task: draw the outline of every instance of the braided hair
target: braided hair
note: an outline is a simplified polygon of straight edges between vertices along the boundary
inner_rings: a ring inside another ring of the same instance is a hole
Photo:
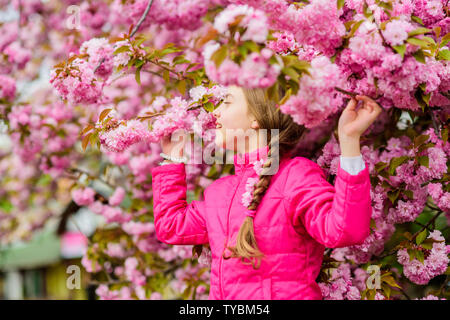
[[[260,88],[252,89],[242,88],[247,101],[249,113],[254,115],[261,129],[268,129],[268,135],[269,139],[267,159],[263,165],[261,174],[255,186],[252,199],[247,209],[256,211],[260,203],[270,184],[273,174],[268,174],[273,163],[279,163],[279,159],[289,151],[293,149],[303,135],[305,130],[304,126],[296,124],[290,116],[281,112],[274,101],[268,99],[265,90]],[[254,231],[253,216],[246,216],[236,238],[236,247],[227,247],[231,252],[230,256],[224,258],[239,257],[243,264],[251,264],[255,270],[260,267],[261,259],[264,255],[258,248]],[[278,129],[276,134],[272,136],[270,129]],[[278,93],[281,98],[285,94],[280,88]],[[247,259],[252,261],[247,263]]]

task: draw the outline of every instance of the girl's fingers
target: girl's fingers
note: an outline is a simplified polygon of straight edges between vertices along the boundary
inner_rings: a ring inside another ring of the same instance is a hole
[[[363,101],[364,105],[370,107],[367,109],[371,111],[370,112],[378,111],[379,114],[382,110],[378,103],[369,97],[365,96],[357,95],[355,98],[359,101]]]
[[[351,99],[348,103],[346,109],[349,110],[354,110],[356,109],[357,101],[356,99],[352,98]]]
[[[354,97],[358,100],[363,100],[369,102],[369,101],[373,101],[370,97],[363,95],[357,95]]]

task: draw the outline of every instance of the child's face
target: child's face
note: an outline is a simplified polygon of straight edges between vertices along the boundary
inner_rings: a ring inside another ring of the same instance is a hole
[[[217,119],[216,134],[216,138],[215,142],[219,147],[236,151],[246,150],[245,144],[255,135],[256,131],[259,127],[255,118],[253,115],[249,114],[247,102],[243,90],[237,86],[229,86],[227,89],[227,96],[223,102],[213,113]]]

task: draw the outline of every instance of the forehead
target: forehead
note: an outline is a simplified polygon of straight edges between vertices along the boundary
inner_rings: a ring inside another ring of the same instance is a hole
[[[226,97],[244,98],[244,94],[242,89],[240,87],[236,86],[230,86],[226,88],[228,89],[227,90]]]

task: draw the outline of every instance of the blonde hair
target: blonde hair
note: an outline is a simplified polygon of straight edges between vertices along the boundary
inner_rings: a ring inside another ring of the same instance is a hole
[[[297,124],[293,120],[290,116],[281,112],[273,100],[269,100],[264,89],[260,88],[252,89],[242,88],[248,105],[248,110],[256,119],[261,129],[266,129],[269,131],[268,136],[270,140],[266,163],[262,166],[263,170],[255,187],[252,199],[247,209],[252,210],[256,210],[268,188],[272,177],[270,174],[265,174],[271,166],[273,161],[278,161],[282,156],[296,145],[305,131],[305,127]],[[237,236],[235,247],[228,247],[232,254],[228,257],[223,257],[226,259],[233,257],[240,257],[243,264],[252,264],[254,269],[258,269],[260,265],[261,259],[264,255],[258,248],[254,231],[253,217],[247,216],[242,224]],[[269,129],[278,129],[278,135],[271,137]],[[285,94],[279,89],[278,95],[281,97]],[[274,152],[276,147],[280,148],[278,153]],[[245,259],[252,260],[246,263]]]

